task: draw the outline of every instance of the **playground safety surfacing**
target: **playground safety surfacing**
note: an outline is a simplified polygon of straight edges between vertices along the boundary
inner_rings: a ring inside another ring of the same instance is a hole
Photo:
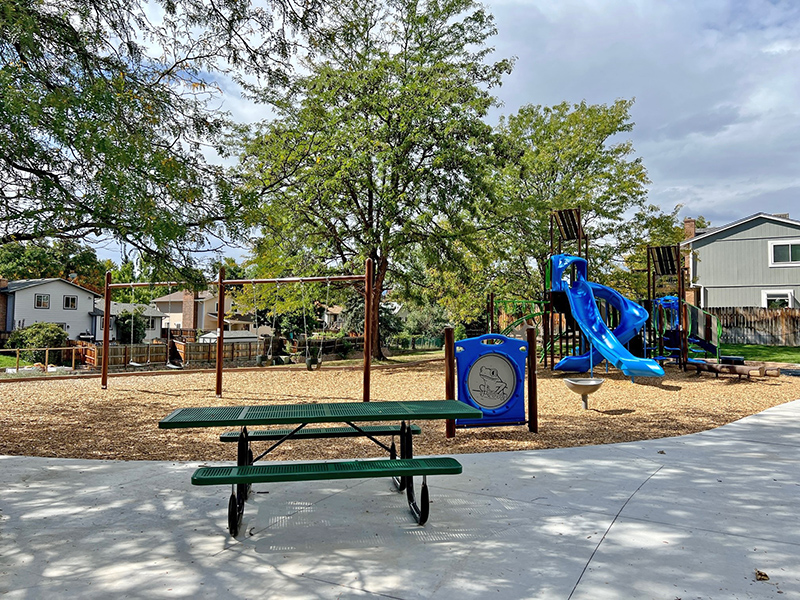
[[[401,495],[393,493],[388,480],[334,481],[255,486],[239,539],[232,540],[225,531],[226,495],[218,488],[191,487],[189,477],[199,463],[127,462],[15,457],[0,457],[0,595],[5,599],[68,598],[377,598],[621,599],[800,598],[800,399],[711,431],[681,437],[591,447],[458,456],[464,467],[463,476],[431,478],[431,521],[424,527],[414,526]]]

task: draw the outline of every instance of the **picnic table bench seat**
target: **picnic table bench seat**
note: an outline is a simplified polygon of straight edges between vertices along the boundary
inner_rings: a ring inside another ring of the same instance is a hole
[[[359,437],[365,434],[376,436],[399,435],[401,431],[401,426],[392,424],[359,427],[360,431],[351,427],[339,427],[305,428],[293,434],[292,439],[317,439],[330,438]],[[291,429],[273,429],[269,430],[248,430],[248,437],[250,441],[266,441],[279,440],[293,433]],[[220,435],[220,440],[224,442],[238,442],[240,435],[240,431],[229,431]],[[409,428],[412,435],[418,435],[422,432],[420,427],[412,424]]]
[[[300,481],[387,477],[457,474],[462,473],[462,465],[455,459],[448,457],[431,457],[433,458],[358,460],[294,463],[282,463],[262,465],[206,467],[198,468],[192,476],[192,485],[215,485],[253,483],[295,482]]]
[[[240,529],[247,494],[241,489],[254,483],[265,483],[391,477],[398,491],[405,489],[409,507],[419,525],[424,525],[429,516],[429,492],[426,479],[428,475],[462,474],[462,464],[450,457],[429,457],[424,458],[332,461],[328,462],[286,463],[263,465],[204,467],[198,468],[193,475],[191,481],[193,485],[232,485],[240,489],[231,494],[228,505],[228,527],[232,536],[236,537]],[[414,476],[423,476],[419,504],[416,498],[413,480]]]

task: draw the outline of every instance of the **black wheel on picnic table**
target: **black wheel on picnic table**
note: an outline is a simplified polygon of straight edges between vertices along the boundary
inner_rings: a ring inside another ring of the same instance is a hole
[[[237,537],[240,529],[242,514],[239,509],[239,503],[235,494],[232,493],[229,499],[228,508],[228,528],[232,537]]]

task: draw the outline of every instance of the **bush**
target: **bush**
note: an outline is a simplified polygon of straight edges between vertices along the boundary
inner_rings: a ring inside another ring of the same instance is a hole
[[[39,322],[24,328],[13,331],[7,343],[8,348],[51,348],[64,347],[69,337],[66,331],[56,324]],[[32,362],[45,363],[46,350],[38,350],[21,353],[25,360]],[[61,363],[61,352],[50,352],[48,358],[50,363]]]
[[[466,327],[463,323],[458,323],[454,328],[454,340],[457,341],[462,340],[467,338],[467,334]]]
[[[144,311],[138,308],[134,313],[126,311],[117,315],[116,320],[117,341],[121,344],[129,344],[131,343],[140,344],[146,336],[147,319],[140,314]],[[131,322],[133,322],[133,341],[131,335]]]

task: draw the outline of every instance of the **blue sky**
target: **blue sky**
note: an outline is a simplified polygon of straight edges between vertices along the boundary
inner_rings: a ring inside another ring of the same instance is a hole
[[[495,17],[499,32],[494,41],[497,56],[517,56],[517,65],[498,93],[504,104],[500,112],[510,114],[524,104],[552,105],[561,102],[609,103],[618,98],[635,98],[631,116],[636,125],[630,137],[651,178],[649,200],[667,210],[682,203],[681,217],[703,215],[717,226],[760,211],[787,213],[800,220],[800,2],[646,0],[495,0],[486,4]]]

